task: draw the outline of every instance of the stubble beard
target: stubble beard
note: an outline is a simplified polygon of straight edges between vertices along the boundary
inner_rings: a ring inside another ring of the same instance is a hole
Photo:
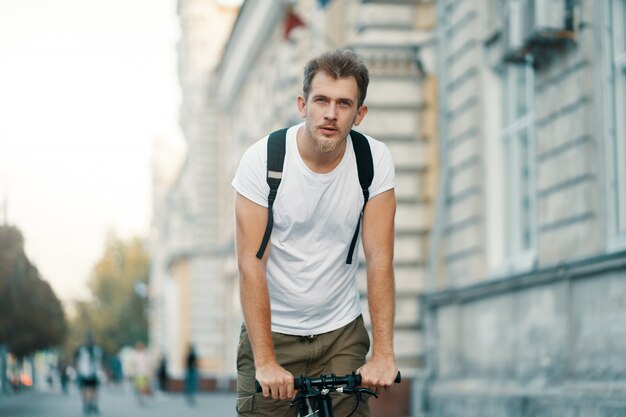
[[[338,149],[342,143],[342,140],[340,139],[320,137],[312,136],[314,148],[319,152],[324,153],[329,153],[334,151]]]
[[[345,142],[348,132],[343,132],[335,123],[324,123],[316,127],[320,129],[324,126],[333,126],[337,131],[331,136],[327,136],[318,131],[311,131],[310,134],[314,148],[321,153],[330,153],[339,149]]]

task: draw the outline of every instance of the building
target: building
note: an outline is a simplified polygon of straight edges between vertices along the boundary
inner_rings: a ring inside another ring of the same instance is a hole
[[[180,379],[184,369],[184,358],[191,343],[198,353],[200,371],[206,373],[224,373],[233,368],[225,358],[231,347],[224,335],[232,323],[231,319],[235,314],[229,284],[222,279],[222,257],[233,248],[222,246],[218,236],[221,218],[218,194],[219,154],[217,150],[217,117],[216,102],[210,95],[214,81],[214,70],[219,58],[224,40],[236,15],[237,8],[226,6],[215,0],[179,0],[178,7],[181,25],[181,38],[178,45],[179,65],[179,76],[182,92],[182,101],[180,111],[180,124],[187,146],[185,160],[173,184],[155,181],[155,205],[151,243],[152,262],[151,271],[150,347],[155,356],[165,355],[171,376]]]
[[[470,0],[437,0],[437,50],[440,99],[441,177],[429,264],[428,289],[421,297],[421,322],[427,349],[424,373],[414,392],[414,416],[482,417],[561,416],[616,416],[626,412],[626,360],[622,351],[626,343],[626,172],[626,2],[622,0],[493,0],[481,2]]]
[[[155,343],[177,343],[166,350],[178,361],[185,342],[198,342],[205,370],[233,372],[240,318],[234,245],[233,194],[230,183],[243,150],[270,131],[299,121],[294,99],[301,91],[302,67],[311,56],[331,48],[350,47],[363,56],[372,72],[367,102],[371,110],[359,130],[387,142],[397,163],[398,202],[395,269],[398,293],[396,348],[402,370],[416,369],[411,414],[415,416],[615,416],[626,411],[625,381],[626,311],[626,162],[626,0],[333,0],[245,0],[223,32],[224,54],[208,54],[219,49],[210,29],[218,4],[209,0],[181,0],[181,83],[184,89],[181,121],[190,152],[176,184],[166,192],[156,216],[155,265],[153,278],[164,286],[153,295],[153,313],[161,311],[162,333],[155,332]],[[365,297],[364,275],[358,277]]]

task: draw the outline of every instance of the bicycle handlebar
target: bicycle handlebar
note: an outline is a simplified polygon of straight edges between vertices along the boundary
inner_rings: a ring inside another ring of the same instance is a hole
[[[361,375],[354,373],[343,376],[337,376],[334,374],[326,375],[322,375],[318,377],[307,377],[301,376],[294,379],[294,389],[302,389],[309,386],[319,388],[336,388],[341,386],[356,387],[361,385]],[[393,383],[401,383],[401,373],[398,371],[397,375]],[[255,380],[256,391],[261,393],[262,389],[259,383]]]

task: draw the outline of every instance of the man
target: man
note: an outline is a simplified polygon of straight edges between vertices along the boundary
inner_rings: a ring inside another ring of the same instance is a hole
[[[274,225],[270,242],[261,259],[256,256],[268,219],[268,186],[266,182],[267,136],[251,147],[244,154],[232,184],[237,192],[235,203],[237,250],[240,279],[240,292],[244,319],[238,352],[238,392],[237,409],[240,416],[294,416],[298,407],[290,408],[289,401],[294,395],[294,375],[347,374],[356,370],[362,377],[363,385],[375,389],[386,389],[392,385],[398,371],[393,351],[394,297],[393,255],[395,200],[395,172],[389,149],[382,143],[368,137],[374,166],[374,178],[369,188],[370,196],[363,215],[361,232],[366,265],[373,340],[370,360],[365,361],[371,342],[362,320],[359,296],[355,278],[358,262],[346,263],[346,255],[365,200],[360,186],[350,130],[361,123],[368,110],[364,103],[369,79],[367,67],[352,51],[339,50],[326,53],[310,61],[304,71],[303,94],[297,98],[298,111],[305,122],[288,129],[282,179],[274,205]],[[348,415],[354,406],[354,398],[337,394],[332,397],[336,415]],[[355,416],[369,416],[367,404],[362,402]],[[255,394],[254,379],[260,383],[263,394]]]
[[[198,360],[196,352],[193,344],[189,344],[188,351],[185,360],[186,365],[185,370],[185,393],[187,400],[190,405],[195,405],[195,395],[198,387]]]
[[[135,342],[135,348],[131,367],[131,371],[135,394],[138,405],[143,406],[146,404],[146,398],[152,394],[151,383],[152,363],[148,352],[145,348],[145,344],[141,341]]]
[[[97,403],[97,390],[99,381],[98,378],[101,371],[102,359],[102,349],[94,343],[92,332],[87,332],[85,343],[78,347],[75,353],[75,363],[79,387],[80,387],[84,415],[91,413],[99,414],[99,409]]]

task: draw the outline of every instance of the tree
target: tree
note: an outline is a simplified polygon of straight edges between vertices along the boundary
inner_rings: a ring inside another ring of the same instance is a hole
[[[22,358],[37,350],[60,345],[67,332],[65,316],[61,303],[48,283],[42,279],[37,269],[27,258],[24,251],[24,241],[21,233],[17,228],[10,226],[0,226],[0,343],[6,343],[10,351],[18,357]]]
[[[149,276],[149,255],[142,241],[137,238],[125,242],[113,237],[108,240],[103,256],[94,267],[88,284],[91,294],[91,301],[78,301],[75,305],[76,316],[73,321],[70,344],[73,349],[82,341],[87,330],[92,331],[96,342],[101,345],[105,353],[109,355],[115,354],[124,346],[132,346],[138,341],[147,342],[148,328],[146,313],[148,301],[144,294],[135,289],[147,287]]]

